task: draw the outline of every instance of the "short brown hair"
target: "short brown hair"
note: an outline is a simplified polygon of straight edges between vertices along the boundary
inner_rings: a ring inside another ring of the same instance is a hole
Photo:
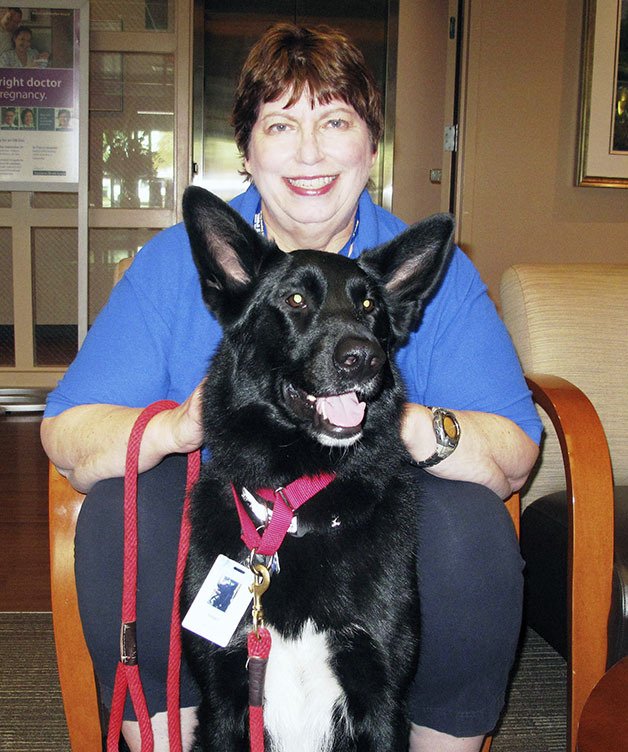
[[[23,25],[19,25],[12,34],[12,38],[14,42],[20,34],[24,33],[28,33],[32,40],[33,33],[32,30],[29,26]]]
[[[352,106],[368,127],[374,152],[383,133],[383,116],[380,92],[360,50],[343,32],[325,25],[305,27],[289,23],[278,23],[267,30],[251,49],[242,69],[236,91],[232,119],[235,130],[235,140],[242,156],[247,158],[252,128],[257,120],[260,108],[264,103],[275,101],[287,92],[292,92],[287,107],[297,102],[305,89],[310,95],[312,104],[327,104],[334,99],[339,99]]]

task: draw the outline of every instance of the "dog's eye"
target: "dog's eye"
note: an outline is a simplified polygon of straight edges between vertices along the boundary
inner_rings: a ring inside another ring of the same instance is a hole
[[[292,293],[286,300],[287,304],[293,308],[303,309],[307,307],[307,303],[304,296],[300,293]]]
[[[369,298],[365,298],[362,302],[362,307],[365,312],[372,312],[375,308],[375,304],[373,300]]]

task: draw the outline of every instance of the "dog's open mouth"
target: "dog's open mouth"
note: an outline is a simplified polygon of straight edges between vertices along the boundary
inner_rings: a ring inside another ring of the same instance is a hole
[[[288,407],[297,417],[310,421],[313,429],[321,443],[336,445],[351,443],[359,437],[361,433],[366,410],[366,403],[360,400],[356,392],[352,391],[343,394],[318,396],[310,394],[303,390],[289,383],[283,383],[283,396]]]

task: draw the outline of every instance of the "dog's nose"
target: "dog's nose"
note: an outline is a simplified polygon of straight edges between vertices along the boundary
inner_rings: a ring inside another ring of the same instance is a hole
[[[356,337],[346,337],[338,342],[334,351],[334,362],[339,369],[356,380],[365,380],[374,376],[381,368],[386,360],[386,355],[378,342]]]

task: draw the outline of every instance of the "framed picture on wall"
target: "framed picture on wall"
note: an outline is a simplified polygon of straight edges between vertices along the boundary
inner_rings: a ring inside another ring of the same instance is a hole
[[[84,140],[87,129],[88,0],[37,0],[35,5],[0,9],[5,22],[0,35],[0,190],[25,191],[78,191],[80,142]]]
[[[577,184],[583,186],[628,188],[628,0],[587,0],[585,5],[583,65],[582,78],[580,135]]]

